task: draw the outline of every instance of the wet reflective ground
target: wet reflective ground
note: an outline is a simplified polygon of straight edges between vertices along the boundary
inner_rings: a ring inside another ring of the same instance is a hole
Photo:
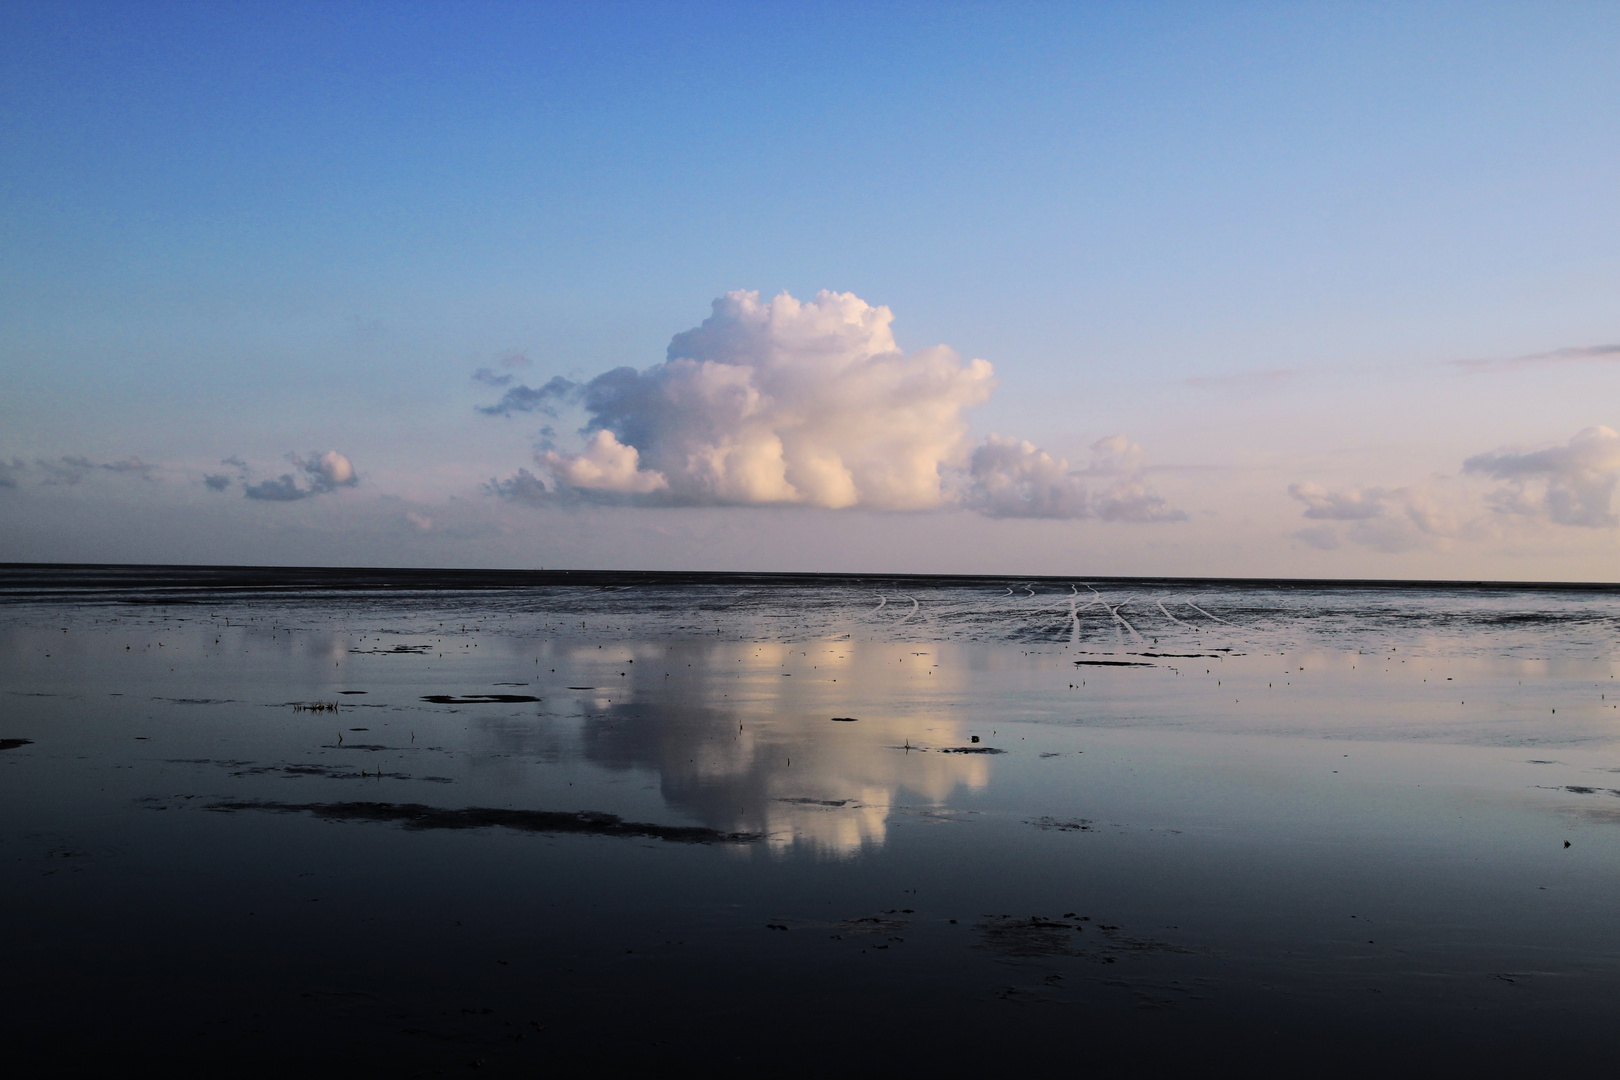
[[[1620,963],[1620,689],[1613,677],[1620,595],[1610,591],[1147,582],[788,578],[45,570],[0,568],[0,966],[6,1046],[47,1067],[148,1057],[183,1068],[384,1068],[404,1075],[626,1064],[777,1072],[1038,1065],[1096,1068],[1310,1059],[1312,1066],[1600,1063],[1612,1052]]]

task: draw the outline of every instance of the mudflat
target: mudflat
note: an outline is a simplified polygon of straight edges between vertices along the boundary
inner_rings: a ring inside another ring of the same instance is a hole
[[[1612,589],[1325,583],[623,574],[590,575],[29,566],[0,568],[0,1033],[13,1060],[53,1069],[140,1060],[234,1072],[361,1068],[420,1075],[624,1064],[781,1073],[1064,1064],[1108,1072],[1154,1064],[1310,1060],[1312,1070],[1600,1063],[1612,1049],[1611,1003],[1620,998],[1620,689],[1614,680],[1620,593]]]

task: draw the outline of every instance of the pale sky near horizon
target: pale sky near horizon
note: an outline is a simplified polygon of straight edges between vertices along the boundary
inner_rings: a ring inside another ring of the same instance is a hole
[[[1620,579],[1620,41],[1620,6],[1601,4],[506,4],[0,3],[0,560],[1574,580]]]

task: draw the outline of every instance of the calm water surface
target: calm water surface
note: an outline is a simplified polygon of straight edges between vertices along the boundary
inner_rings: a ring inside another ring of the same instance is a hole
[[[60,1067],[144,1057],[202,1069],[372,1068],[405,1074],[684,1062],[719,1071],[873,1071],[1049,1064],[1111,1071],[1156,1062],[1311,1060],[1312,1068],[1605,1062],[1613,1050],[1620,962],[1620,688],[1614,680],[1620,591],[1148,581],[254,571],[0,567],[0,951],[6,1040],[15,1055]]]

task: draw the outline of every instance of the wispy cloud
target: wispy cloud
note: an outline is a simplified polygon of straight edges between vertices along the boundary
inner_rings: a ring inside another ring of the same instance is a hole
[[[560,376],[555,376],[539,388],[520,385],[510,387],[494,405],[477,407],[479,412],[489,415],[511,416],[515,413],[539,413],[553,418],[557,416],[557,409],[581,389],[580,385]],[[505,386],[513,380],[511,375],[497,376],[486,368],[475,374],[474,379],[496,387]],[[487,378],[479,377],[487,373]]]
[[[35,459],[35,465],[42,475],[41,484],[49,486],[64,485],[77,485],[89,476],[99,471],[135,476],[145,479],[152,479],[158,468],[134,457],[112,462],[95,462],[81,455],[65,455],[52,459]]]
[[[520,351],[514,351],[509,353],[499,361],[499,365],[508,370],[504,373],[498,372],[490,367],[480,367],[472,375],[473,381],[489,386],[498,388],[510,386],[517,377],[511,372],[516,369],[526,369],[532,366],[532,360]]]
[[[1484,359],[1462,359],[1451,361],[1452,365],[1469,371],[1482,373],[1570,362],[1620,362],[1620,344],[1567,347],[1545,352],[1524,355],[1508,358]]]
[[[515,381],[515,376],[509,373],[501,374],[487,367],[480,367],[472,375],[473,381],[496,388],[508,386]]]
[[[232,473],[208,473],[203,476],[203,483],[210,491],[223,492],[235,481],[239,481],[246,486],[252,471],[245,461],[234,455],[222,460],[220,464],[232,468]]]
[[[143,462],[139,458],[131,457],[119,461],[101,464],[97,468],[121,474],[135,475],[145,479],[150,479],[155,471],[156,467]]]

